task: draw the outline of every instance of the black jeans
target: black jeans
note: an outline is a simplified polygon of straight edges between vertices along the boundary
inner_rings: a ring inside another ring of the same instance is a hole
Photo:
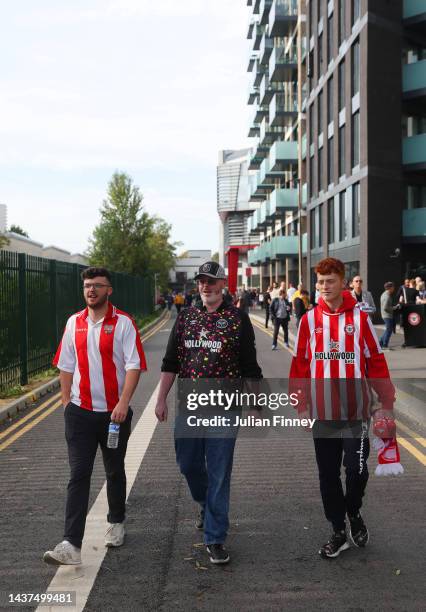
[[[107,449],[108,428],[110,421],[110,413],[88,411],[70,402],[64,411],[65,425],[65,435],[68,447],[70,475],[67,491],[64,538],[76,547],[81,548],[84,533],[89,500],[91,476],[98,446],[101,446],[107,482],[107,494],[109,509],[107,520],[111,523],[119,523],[124,521],[125,515],[126,481],[124,462],[128,441],[131,431],[131,421],[133,412],[130,408],[125,422],[120,424],[119,444],[117,449]]]
[[[288,344],[288,327],[289,321],[288,317],[286,318],[275,318],[274,321],[273,345],[277,346],[277,341],[280,327],[282,326],[284,334],[284,342]]]
[[[270,308],[269,304],[266,304],[265,307],[265,328],[268,328],[268,324],[270,316]]]
[[[356,515],[362,506],[362,501],[369,476],[367,464],[369,453],[369,442],[368,437],[364,438],[362,465],[360,459],[361,431],[360,426],[354,427],[343,426],[339,423],[334,426],[330,437],[325,437],[331,433],[322,423],[315,423],[314,428],[314,439],[316,458],[319,471],[320,488],[325,515],[327,520],[331,522],[335,530],[345,530],[345,514]],[[342,460],[342,456],[346,474],[346,493],[344,494],[340,475]]]

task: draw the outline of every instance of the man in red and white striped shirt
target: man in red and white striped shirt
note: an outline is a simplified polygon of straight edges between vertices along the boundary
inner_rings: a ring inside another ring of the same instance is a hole
[[[88,507],[91,475],[98,445],[101,446],[106,474],[109,511],[107,519],[110,524],[105,539],[105,546],[120,546],[124,540],[124,530],[126,483],[124,463],[128,439],[130,435],[132,412],[129,403],[138,383],[141,371],[146,370],[146,363],[138,330],[131,317],[113,306],[109,301],[112,290],[110,273],[104,268],[91,267],[82,272],[84,296],[88,308],[69,317],[63,337],[53,362],[59,369],[63,405],[65,409],[65,431],[71,472],[67,495],[64,540],[51,551],[45,552],[44,559],[48,564],[81,564],[81,549]],[[118,448],[107,448],[108,429],[111,421],[120,424]]]
[[[320,487],[326,518],[332,523],[334,532],[330,540],[319,551],[323,557],[337,557],[342,550],[348,549],[345,518],[348,514],[352,541],[358,546],[366,546],[369,538],[368,531],[359,512],[368,479],[367,461],[369,450],[367,423],[371,413],[372,389],[377,395],[382,408],[392,411],[394,399],[394,388],[390,380],[387,364],[369,316],[358,307],[357,302],[344,287],[344,265],[339,259],[327,258],[319,262],[315,270],[321,296],[317,306],[303,316],[298,331],[290,373],[291,384],[298,386],[301,410],[309,410],[317,420],[314,429],[315,452],[319,471]],[[342,460],[346,471],[346,493],[344,494],[340,476]]]

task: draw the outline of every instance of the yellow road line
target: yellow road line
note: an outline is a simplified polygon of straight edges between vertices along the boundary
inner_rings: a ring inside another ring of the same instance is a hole
[[[58,402],[44,412],[33,421],[28,424],[23,428],[17,432],[10,438],[0,445],[0,451],[4,450],[23,435],[25,433],[30,430],[49,415],[60,406],[62,406],[62,400],[59,400]]]
[[[0,433],[0,440],[7,436],[13,431],[19,427],[35,415],[44,409],[49,403],[58,398],[61,392],[57,392],[42,404],[17,422],[9,427],[4,432]]]
[[[405,425],[399,421],[398,420],[396,421],[397,429],[400,429],[413,438],[416,442],[420,444],[424,447],[426,448],[426,439],[420,436],[415,432]]]
[[[164,319],[155,327],[151,330],[145,335],[141,338],[143,342],[144,342],[151,337],[156,333],[170,320],[171,316],[169,312]]]
[[[425,455],[404,438],[402,438],[398,437],[398,443],[402,446],[409,452],[421,463],[425,466],[426,466],[426,455]]]

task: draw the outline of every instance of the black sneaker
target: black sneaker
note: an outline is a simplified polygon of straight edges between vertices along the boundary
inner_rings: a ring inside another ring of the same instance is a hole
[[[229,554],[226,550],[222,544],[209,544],[211,545],[206,545],[206,549],[209,555],[211,563],[216,564],[225,564],[229,562],[230,558]]]
[[[329,541],[320,549],[319,554],[324,558],[334,558],[338,556],[342,551],[349,548],[349,544],[347,539],[346,530],[340,531],[334,531]]]
[[[348,515],[350,526],[350,536],[353,543],[358,547],[365,547],[369,541],[369,533],[367,528],[359,512],[356,516],[352,516]]]
[[[199,514],[196,520],[195,525],[196,529],[201,530],[205,529],[204,528],[204,521],[205,511],[202,507],[199,512]]]

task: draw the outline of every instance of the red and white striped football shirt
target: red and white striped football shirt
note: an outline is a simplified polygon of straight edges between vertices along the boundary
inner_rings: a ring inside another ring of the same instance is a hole
[[[368,378],[381,403],[385,407],[392,408],[394,399],[394,387],[390,381],[387,364],[369,316],[359,308],[356,301],[348,291],[343,291],[343,304],[336,312],[332,312],[321,297],[317,307],[307,312],[302,318],[299,326],[290,373],[291,379],[301,379],[334,380],[333,384],[318,384],[310,386],[310,400],[316,407],[319,418],[333,418],[342,413],[351,414],[356,406],[365,408],[370,402],[367,385],[344,382],[349,380]],[[354,394],[359,396],[351,398]]]
[[[73,315],[68,319],[63,337],[53,361],[59,369],[73,374],[71,393],[71,402],[85,409],[104,412],[113,410],[118,402],[124,385],[125,375],[128,370],[147,370],[146,362],[138,330],[132,318],[109,303],[107,314],[103,319],[95,323],[90,320],[87,309]]]

